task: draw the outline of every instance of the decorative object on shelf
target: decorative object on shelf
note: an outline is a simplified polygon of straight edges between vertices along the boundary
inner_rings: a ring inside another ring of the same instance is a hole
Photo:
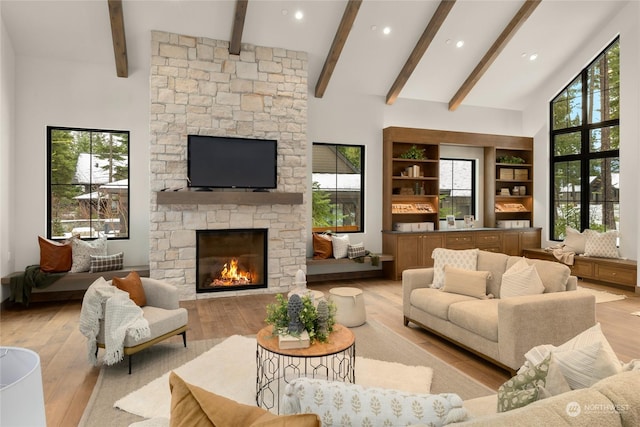
[[[464,215],[464,224],[466,228],[473,228],[475,219],[474,216],[475,215]]]
[[[421,149],[416,146],[417,145],[412,145],[409,150],[401,154],[400,155],[399,157],[403,159],[410,159],[423,160],[426,158],[425,155],[425,149]]]
[[[293,335],[298,335],[304,330],[304,326],[300,319],[300,313],[303,307],[301,298],[298,294],[294,294],[289,298],[287,312],[289,320],[288,327],[288,332]]]
[[[509,188],[502,188],[500,192],[500,195],[503,196],[510,196],[511,194]]]
[[[506,156],[501,156],[497,158],[497,162],[499,163],[512,164],[524,164],[525,162],[526,161],[522,158],[517,156],[504,155]]]
[[[318,312],[313,300],[309,295],[297,296],[301,302],[301,307],[297,312],[298,321],[303,325],[302,331],[308,333],[311,344],[316,341],[323,342],[327,342],[329,336],[333,329],[335,322],[335,307],[332,302],[327,303],[328,313],[328,317],[326,323],[326,330],[320,331],[318,323]],[[273,326],[273,334],[280,336],[296,336],[296,332],[289,329],[290,321],[290,315],[295,315],[289,311],[289,305],[294,296],[292,295],[291,300],[287,300],[281,293],[276,296],[276,302],[267,306],[267,314],[266,323]],[[322,300],[317,303],[322,303]]]
[[[500,168],[500,180],[513,180],[514,178],[514,169],[510,168]]]
[[[451,229],[455,229],[456,227],[455,216],[453,215],[448,215],[447,214],[446,219],[447,228]]]
[[[527,192],[526,190],[526,186],[520,186],[519,188],[519,192],[520,196],[525,196]]]
[[[526,169],[514,169],[514,179],[517,180],[527,180],[529,179],[528,170]]]
[[[520,195],[520,187],[518,186],[514,186],[512,191],[512,195],[516,196]]]
[[[317,312],[317,318],[318,334],[327,336],[328,334],[329,308],[327,303],[324,299],[318,303]]]
[[[495,203],[495,211],[498,212],[527,212],[527,210],[523,204],[519,203]]]

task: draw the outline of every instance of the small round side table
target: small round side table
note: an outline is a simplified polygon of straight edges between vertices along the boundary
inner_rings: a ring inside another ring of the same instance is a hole
[[[274,409],[278,414],[281,393],[288,382],[300,376],[355,383],[355,336],[348,328],[340,324],[335,324],[327,343],[316,342],[307,348],[289,349],[279,349],[278,336],[272,334],[272,326],[268,326],[260,330],[256,335],[257,343],[256,357],[257,363],[256,396],[257,406],[270,410]]]

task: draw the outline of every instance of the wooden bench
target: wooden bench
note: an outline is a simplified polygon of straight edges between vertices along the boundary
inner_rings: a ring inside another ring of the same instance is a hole
[[[34,288],[31,295],[30,302],[60,301],[63,300],[82,300],[86,290],[94,281],[100,277],[110,280],[114,277],[124,277],[134,270],[142,277],[149,277],[150,271],[148,265],[127,266],[122,269],[93,273],[89,272],[68,273],[59,279],[49,287],[38,289]],[[21,275],[25,272],[15,272],[1,278],[1,285],[9,287],[11,278]],[[8,289],[5,295],[9,295]]]
[[[380,277],[384,274],[382,269],[371,266],[372,261],[371,256],[366,256],[361,264],[349,258],[334,259],[336,258],[320,259],[307,258],[306,262],[307,268],[307,282],[316,282],[330,280],[357,279],[363,278]],[[394,257],[392,255],[378,254],[380,265],[384,262],[393,261]],[[367,265],[370,268],[362,268]]]
[[[575,255],[574,260],[574,264],[569,266],[571,270],[571,274],[580,278],[628,289],[632,289],[636,288],[637,282],[637,261],[633,260],[606,258],[601,258]],[[523,255],[528,258],[549,260],[553,261],[560,262],[551,252],[541,248],[531,248],[523,250]]]

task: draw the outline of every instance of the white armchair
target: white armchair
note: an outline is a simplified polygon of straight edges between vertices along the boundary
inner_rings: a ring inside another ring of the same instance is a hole
[[[186,334],[188,319],[187,309],[179,307],[179,296],[178,291],[175,287],[161,281],[145,277],[140,277],[144,290],[147,304],[142,307],[144,318],[149,322],[150,336],[138,340],[129,333],[125,336],[123,352],[128,357],[129,369],[131,375],[131,356],[136,353],[177,334],[182,335],[184,347],[186,347]],[[105,323],[103,318],[100,322],[100,328],[97,338],[96,356],[99,348],[105,348]]]

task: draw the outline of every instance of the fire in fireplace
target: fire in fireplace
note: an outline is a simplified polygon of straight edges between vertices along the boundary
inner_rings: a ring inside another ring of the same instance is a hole
[[[197,293],[259,288],[267,287],[267,229],[226,229],[224,230],[196,230],[197,243],[196,248],[196,289]]]

